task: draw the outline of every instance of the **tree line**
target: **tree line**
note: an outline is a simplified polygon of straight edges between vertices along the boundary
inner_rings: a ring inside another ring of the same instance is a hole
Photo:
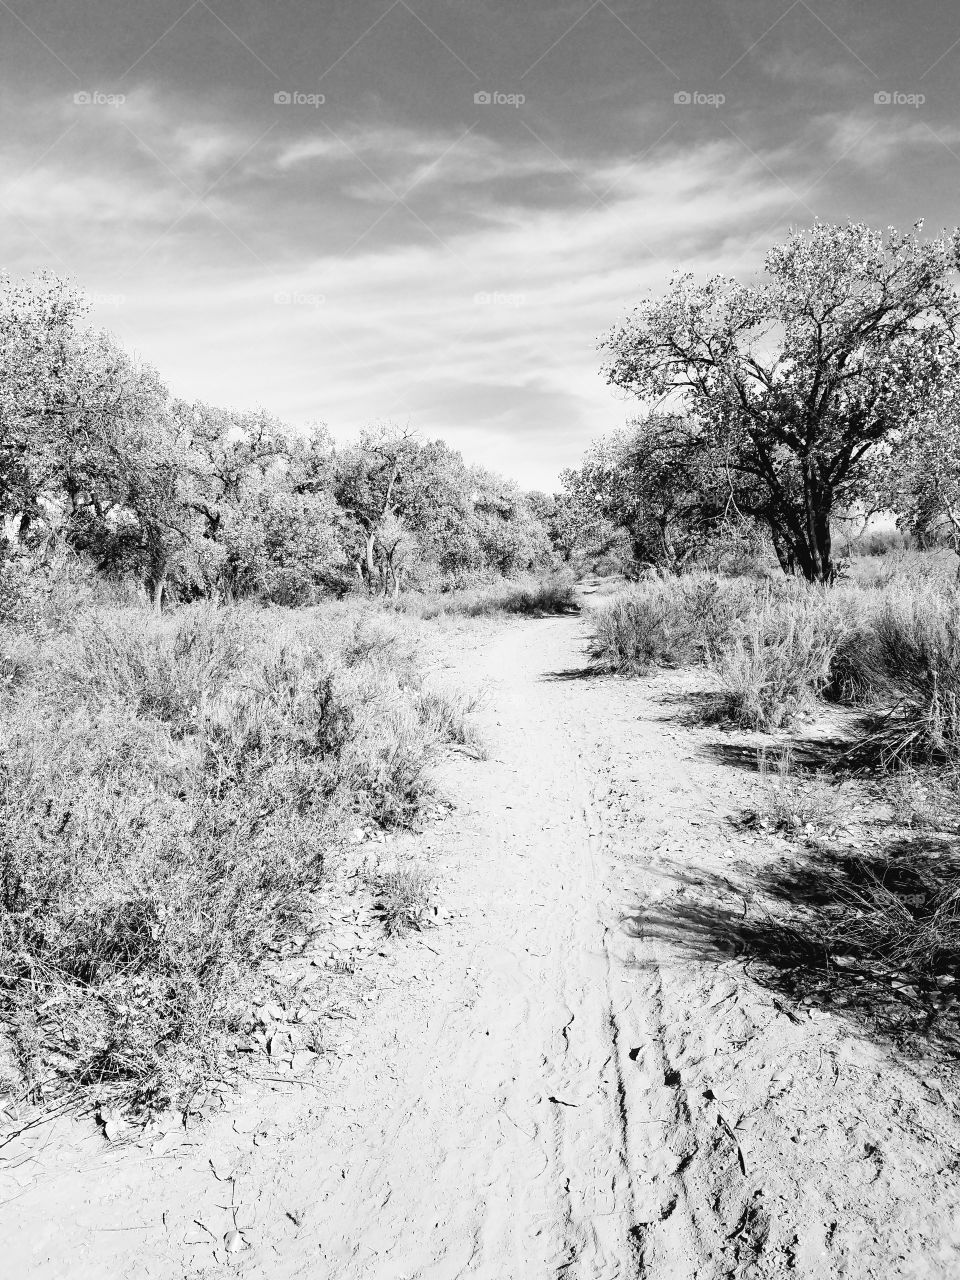
[[[82,555],[104,575],[139,582],[159,605],[164,598],[257,596],[290,605],[308,602],[322,592],[360,586],[372,592],[397,595],[403,586],[451,586],[493,574],[509,576],[548,562],[552,552],[543,522],[517,485],[465,460],[442,441],[421,441],[411,432],[387,424],[366,430],[356,444],[338,447],[322,424],[298,433],[264,410],[238,411],[174,397],[153,368],[130,357],[110,334],[86,327],[83,295],[51,274],[24,283],[0,280],[0,504],[8,553],[14,548],[40,554],[56,543]]]
[[[839,571],[833,536],[838,517],[889,510],[921,544],[946,538],[960,552],[960,297],[956,289],[960,232],[923,240],[919,223],[909,232],[817,223],[769,250],[758,283],[677,274],[663,295],[641,303],[602,338],[608,384],[641,402],[641,411],[625,430],[596,442],[553,494],[527,493],[445,445],[388,424],[367,430],[356,444],[338,446],[321,424],[297,433],[264,410],[237,411],[174,397],[154,369],[128,355],[110,334],[86,327],[83,295],[50,274],[22,284],[0,277],[0,502],[6,550],[66,545],[106,575],[138,581],[153,599],[253,595],[291,605],[355,587],[394,597],[406,586],[446,588],[608,553],[620,565],[652,564],[674,572],[726,545],[768,542],[785,572],[828,583]]]

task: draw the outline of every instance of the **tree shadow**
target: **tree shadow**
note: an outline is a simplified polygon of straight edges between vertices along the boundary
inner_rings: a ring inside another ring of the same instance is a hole
[[[622,928],[635,935],[671,942],[693,958],[714,962],[736,958],[748,964],[752,977],[787,1001],[784,1012],[798,1021],[825,1010],[872,1037],[909,1054],[930,1053],[945,1061],[960,1063],[960,907],[944,912],[946,878],[960,876],[960,858],[955,842],[934,835],[900,838],[881,853],[852,853],[812,842],[738,884],[725,877],[670,868],[678,893],[651,909],[638,908],[622,917]]]

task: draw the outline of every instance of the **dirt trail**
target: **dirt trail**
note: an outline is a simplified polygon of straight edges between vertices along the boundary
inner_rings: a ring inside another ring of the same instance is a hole
[[[451,761],[444,778],[457,812],[426,842],[455,918],[370,969],[378,993],[337,1059],[310,1085],[246,1098],[187,1145],[151,1158],[103,1152],[77,1137],[58,1174],[41,1152],[0,1222],[18,1275],[333,1277],[344,1280],[503,1280],[655,1278],[948,1276],[960,1273],[959,1126],[935,1090],[854,1038],[832,1016],[798,1020],[747,978],[739,959],[701,953],[693,936],[670,936],[661,919],[693,892],[700,873],[727,869],[743,852],[725,819],[743,800],[749,781],[700,752],[708,731],[677,726],[671,684],[575,678],[584,661],[585,623],[565,618],[513,624],[463,658],[461,676],[491,690],[485,718],[492,759]],[[247,1246],[231,1255],[221,1243],[233,1223]]]

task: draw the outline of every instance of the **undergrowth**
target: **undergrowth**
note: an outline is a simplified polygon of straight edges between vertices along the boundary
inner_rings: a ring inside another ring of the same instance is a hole
[[[233,1044],[267,948],[301,924],[347,823],[399,827],[412,824],[432,789],[431,766],[442,742],[476,743],[468,702],[425,679],[411,621],[346,607],[308,613],[198,606],[161,618],[135,608],[98,608],[82,614],[72,632],[42,639],[18,681],[8,681],[0,756],[0,1009],[12,1030],[22,1072],[41,1096],[74,1086],[158,1106],[184,1104],[202,1081],[230,1069]]]

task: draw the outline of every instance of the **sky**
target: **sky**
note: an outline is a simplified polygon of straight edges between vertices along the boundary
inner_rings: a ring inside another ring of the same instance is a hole
[[[0,266],[16,278],[50,269],[86,290],[93,319],[160,371],[175,394],[240,408],[264,406],[296,427],[322,421],[341,440],[385,420],[446,440],[466,457],[548,491],[594,439],[620,427],[640,407],[604,384],[597,339],[633,305],[665,288],[674,270],[756,277],[768,247],[817,219],[906,226],[923,217],[928,234],[960,223],[960,9],[946,0],[792,0],[339,0],[0,0]]]

